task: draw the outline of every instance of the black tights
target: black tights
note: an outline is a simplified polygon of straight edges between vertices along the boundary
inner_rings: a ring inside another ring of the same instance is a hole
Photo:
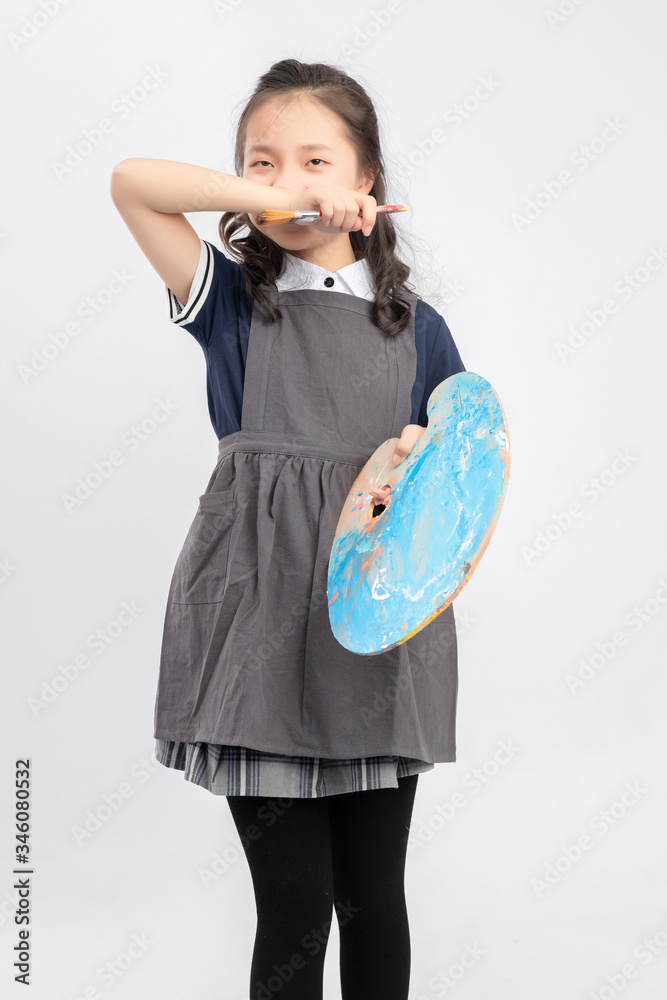
[[[411,957],[408,917],[404,892],[404,875],[408,838],[418,775],[399,778],[399,787],[368,790],[307,799],[248,796],[226,796],[249,864],[257,910],[257,926],[250,976],[250,1000],[322,1000],[324,963],[334,903],[340,938],[340,974],[343,1000],[407,1000]]]

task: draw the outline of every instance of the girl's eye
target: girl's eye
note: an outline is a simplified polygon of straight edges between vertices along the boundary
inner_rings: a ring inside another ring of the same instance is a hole
[[[251,167],[266,165],[271,165],[269,161],[262,160],[253,162],[251,165]],[[312,158],[307,162],[317,162],[319,166],[325,162],[322,158]]]

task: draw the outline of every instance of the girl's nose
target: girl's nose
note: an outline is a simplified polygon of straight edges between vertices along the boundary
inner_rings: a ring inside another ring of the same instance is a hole
[[[305,190],[305,185],[291,173],[285,172],[281,174],[278,173],[274,174],[273,183],[276,186],[290,190],[299,191]]]

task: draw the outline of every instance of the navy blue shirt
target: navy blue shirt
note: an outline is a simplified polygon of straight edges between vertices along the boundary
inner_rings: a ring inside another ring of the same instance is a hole
[[[239,263],[227,257],[214,245],[202,239],[200,259],[191,287],[188,302],[183,305],[166,285],[168,319],[192,334],[203,349],[206,360],[208,408],[213,427],[219,439],[241,429],[244,375],[253,304],[247,297]],[[433,389],[450,375],[466,370],[445,320],[432,306],[420,299],[415,304],[416,376],[411,395],[412,409],[410,423],[427,426],[426,405]]]

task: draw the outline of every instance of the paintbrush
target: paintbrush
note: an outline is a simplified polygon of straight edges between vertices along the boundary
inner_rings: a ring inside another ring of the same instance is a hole
[[[319,210],[292,211],[294,212],[275,210],[264,210],[257,216],[257,225],[269,225],[279,223],[286,223],[295,222],[303,220],[313,222],[320,218],[322,214]],[[376,213],[390,213],[408,211],[410,206],[404,205],[382,205],[376,207]],[[358,217],[363,217],[361,211]]]

